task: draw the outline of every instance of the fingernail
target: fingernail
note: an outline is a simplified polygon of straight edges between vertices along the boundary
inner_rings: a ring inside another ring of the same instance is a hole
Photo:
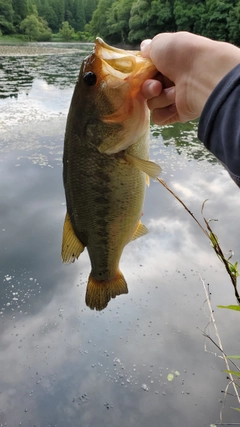
[[[142,41],[140,47],[141,51],[144,52],[149,44],[151,43],[151,39],[146,39]]]
[[[162,90],[162,86],[161,82],[160,82],[156,80],[149,80],[149,82],[147,84],[147,88],[149,92],[149,95],[153,97],[159,96]]]

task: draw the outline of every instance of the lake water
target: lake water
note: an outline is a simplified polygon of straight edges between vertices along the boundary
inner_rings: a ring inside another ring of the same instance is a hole
[[[223,410],[224,390],[228,383],[225,364],[217,347],[202,335],[205,328],[214,341],[218,342],[212,325],[208,326],[210,314],[202,281],[210,288],[211,305],[224,350],[228,355],[240,354],[239,336],[240,324],[239,313],[218,308],[217,305],[236,304],[232,285],[223,265],[216,256],[206,237],[184,208],[157,182],[152,182],[147,191],[143,220],[150,234],[130,243],[125,249],[121,261],[121,269],[128,283],[129,293],[112,300],[106,309],[100,312],[92,311],[85,305],[85,289],[90,267],[87,251],[83,253],[77,262],[68,266],[62,264],[60,255],[63,222],[66,208],[62,180],[62,158],[64,131],[69,104],[82,59],[93,46],[86,44],[48,44],[0,47],[0,201],[0,281],[0,426],[47,427],[121,427],[201,427],[219,423],[221,409],[223,423],[240,423],[240,414],[231,407],[239,407],[233,388],[229,387]],[[224,251],[235,250],[234,260],[240,260],[239,190],[222,167],[197,139],[197,123],[160,128],[152,125],[151,158],[159,163],[163,170],[162,177],[201,222],[202,201],[209,199],[205,207],[205,218],[217,218],[217,222],[211,223]]]

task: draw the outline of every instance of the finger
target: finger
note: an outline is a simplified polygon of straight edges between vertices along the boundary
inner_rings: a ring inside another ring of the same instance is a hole
[[[154,80],[157,80],[162,83],[163,88],[167,88],[175,85],[174,84],[170,79],[169,79],[161,73],[160,72],[156,75],[158,76],[155,76]]]
[[[173,104],[175,104],[175,96],[176,92],[175,87],[174,85],[173,87],[164,89],[160,94],[161,95],[148,99],[147,105],[148,103],[148,108],[151,110],[168,107],[169,106]]]
[[[150,57],[150,49],[151,39],[147,39],[143,40],[140,46],[141,52],[143,57]]]
[[[161,81],[164,88],[166,88],[174,86],[174,83],[168,78],[160,73],[161,74],[158,74],[162,76],[160,81]]]
[[[159,96],[162,90],[162,85],[160,81],[151,79],[151,80],[149,79],[144,82],[141,89],[143,94],[144,98],[149,99]]]
[[[152,113],[152,119],[155,124],[160,125],[164,125],[173,123],[179,121],[179,119],[177,111],[175,104],[171,104],[173,105],[164,108],[158,109],[154,109]]]

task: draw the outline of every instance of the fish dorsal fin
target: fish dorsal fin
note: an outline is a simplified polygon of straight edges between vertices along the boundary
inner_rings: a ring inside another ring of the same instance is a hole
[[[73,229],[70,217],[68,213],[66,213],[66,215],[63,228],[62,249],[62,259],[64,263],[71,263],[75,261],[80,255],[83,251],[84,250],[84,246],[81,242],[77,237]]]
[[[121,272],[119,270],[115,276],[112,280],[98,281],[90,274],[88,281],[85,300],[87,306],[92,309],[96,309],[97,311],[101,311],[107,306],[109,301],[119,295],[123,294],[127,294],[128,292],[127,284]]]
[[[161,167],[155,163],[149,160],[146,160],[135,157],[129,154],[125,153],[124,156],[128,163],[132,164],[132,165],[148,175],[152,178],[157,178],[161,171]]]
[[[147,234],[148,232],[148,230],[145,225],[144,226],[140,220],[139,221],[137,227],[135,231],[131,240],[131,241],[136,239],[142,236]]]

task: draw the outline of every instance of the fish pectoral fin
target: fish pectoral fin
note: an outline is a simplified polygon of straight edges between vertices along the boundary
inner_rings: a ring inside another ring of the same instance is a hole
[[[62,259],[64,263],[71,263],[75,261],[80,255],[83,251],[85,247],[77,237],[73,229],[70,217],[68,213],[66,213],[66,215],[63,228],[62,249]]]
[[[148,188],[150,185],[150,179],[149,175],[146,174],[146,184]]]
[[[132,241],[144,235],[148,234],[148,230],[146,226],[139,220],[137,227],[135,231],[131,240]]]
[[[124,156],[128,163],[132,164],[132,165],[148,175],[152,178],[157,178],[161,171],[161,167],[155,163],[149,160],[146,160],[138,158],[126,153],[124,153]]]
[[[112,280],[98,281],[90,274],[88,281],[85,300],[87,306],[91,309],[95,309],[99,311],[103,310],[108,304],[111,299],[119,295],[123,294],[127,294],[128,292],[127,284],[121,272],[119,270],[115,276]]]

